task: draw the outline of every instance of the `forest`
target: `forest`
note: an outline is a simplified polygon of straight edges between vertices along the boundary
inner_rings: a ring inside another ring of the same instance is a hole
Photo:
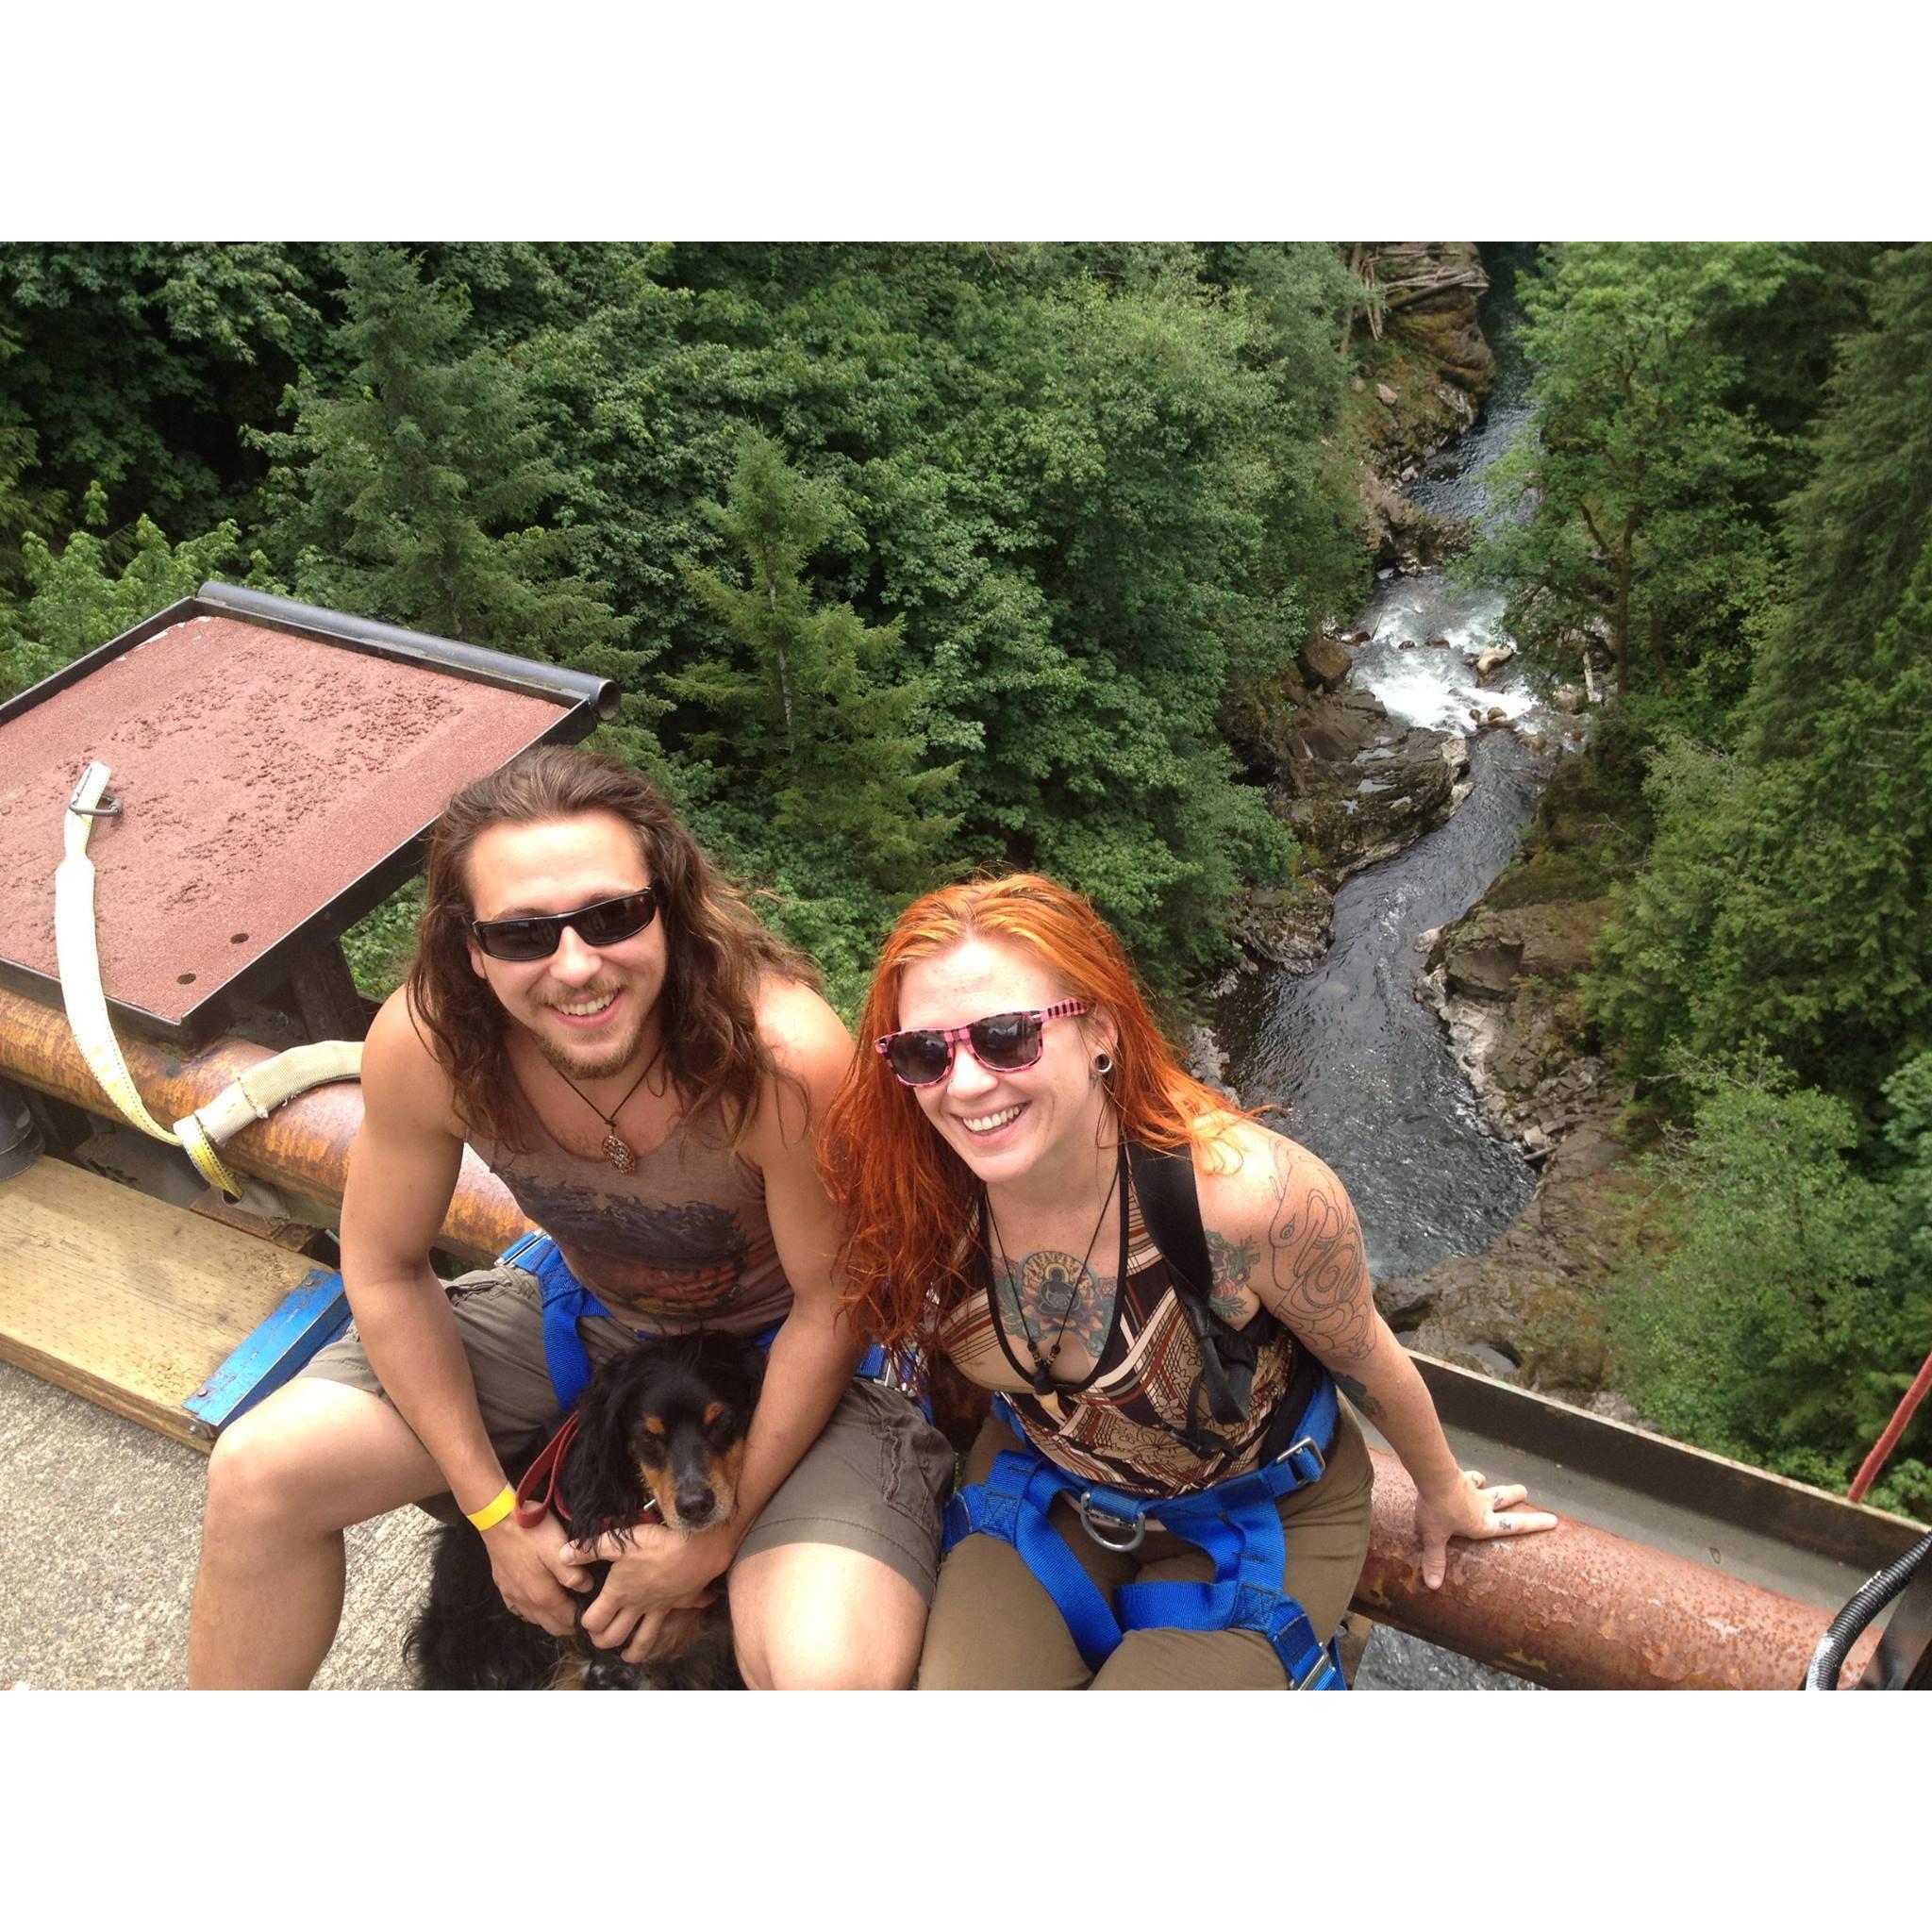
[[[1547,792],[1528,861],[1551,892],[1613,902],[1583,988],[1592,1039],[1634,1085],[1633,1141],[1650,1141],[1654,1214],[1619,1266],[1608,1323],[1618,1382],[1642,1415],[1674,1435],[1832,1489],[1845,1486],[1932,1345],[1932,247],[1624,244],[1547,248],[1524,294],[1537,399],[1535,432],[1507,461],[1512,509],[1462,565],[1507,589],[1510,632],[1554,673],[1575,676],[1588,651],[1615,693],[1590,743]],[[1923,1409],[1871,1499],[1923,1516],[1932,1507],[1932,1429]]]
[[[1241,881],[1288,868],[1293,844],[1244,776],[1234,733],[1325,614],[1344,608],[1366,573],[1352,476],[1329,450],[1344,391],[1343,318],[1358,286],[1330,247],[656,246],[186,247],[0,248],[0,689],[16,690],[210,574],[614,676],[625,714],[598,741],[651,772],[776,924],[821,961],[839,1005],[855,1006],[878,936],[910,891],[984,861],[1035,864],[1082,887],[1129,936],[1149,981],[1170,996],[1221,957]],[[364,937],[360,966],[377,983],[408,923]]]
[[[1371,572],[1353,407],[1378,316],[1345,247],[1324,244],[117,244],[0,245],[0,697],[19,691],[213,575],[616,677],[624,712],[595,741],[648,771],[851,1011],[882,928],[912,891],[982,863],[1035,865],[1091,893],[1174,1014],[1227,961],[1241,894],[1297,869],[1256,747],[1278,725],[1304,646],[1351,615]],[[1924,244],[1546,244],[1523,290],[1537,417],[1502,478],[1509,510],[1454,567],[1507,591],[1510,632],[1554,684],[1591,666],[1605,701],[1548,794],[1526,858],[1545,891],[1614,904],[1584,988],[1590,1042],[1626,1076],[1657,1192],[1608,1308],[1619,1381],[1646,1419],[1682,1438],[1840,1489],[1932,1345],[1932,1025],[1926,890],[1932,834],[1932,248]],[[354,936],[364,988],[391,984],[410,940],[407,892]],[[1932,1439],[1922,1416],[1872,1500],[1932,1509]]]

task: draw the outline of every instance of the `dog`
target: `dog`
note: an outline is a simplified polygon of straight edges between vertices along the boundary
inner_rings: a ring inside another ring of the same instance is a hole
[[[555,1494],[574,1536],[585,1541],[655,1515],[667,1527],[691,1534],[728,1521],[734,1511],[749,1422],[763,1380],[764,1356],[747,1338],[700,1332],[641,1343],[598,1368],[578,1403],[575,1435],[563,1449]],[[592,1644],[581,1626],[581,1614],[608,1575],[608,1563],[593,1563],[591,1590],[581,1598],[577,1631],[560,1639],[510,1612],[495,1584],[483,1537],[460,1523],[440,1531],[428,1596],[405,1642],[424,1689],[741,1689],[726,1604],[670,1612],[653,1661],[640,1667]],[[518,1478],[539,1457],[535,1442],[514,1468]]]

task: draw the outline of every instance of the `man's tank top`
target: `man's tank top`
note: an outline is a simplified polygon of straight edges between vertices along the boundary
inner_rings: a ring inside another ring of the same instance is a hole
[[[1138,1494],[1174,1494],[1192,1491],[1257,1466],[1272,1412],[1287,1391],[1296,1347],[1287,1329],[1261,1310],[1255,1316],[1257,1357],[1247,1418],[1227,1431],[1197,1410],[1196,1423],[1226,1446],[1211,1457],[1202,1457],[1181,1438],[1188,1424],[1188,1399],[1201,1372],[1200,1346],[1176,1295],[1166,1262],[1145,1229],[1130,1177],[1123,1175],[1126,1191],[1124,1267],[1115,1297],[1112,1323],[1091,1375],[1077,1384],[1056,1384],[1056,1397],[1044,1400],[1031,1391],[1003,1391],[1030,1443],[1051,1461],[1076,1474]],[[1033,1372],[998,1316],[989,1256],[975,1235],[964,1264],[980,1286],[941,1320],[940,1343],[968,1375],[1006,1368],[1029,1380]]]
[[[755,1334],[785,1317],[793,1301],[768,1222],[762,1173],[729,1149],[715,1123],[701,1137],[680,1119],[662,1146],[638,1156],[635,1171],[620,1174],[603,1157],[580,1158],[555,1142],[520,1091],[518,1098],[530,1151],[513,1154],[482,1138],[473,1141],[479,1156],[504,1182],[523,1212],[552,1237],[573,1274],[620,1318],[650,1333],[677,1333],[703,1326],[729,1333]]]

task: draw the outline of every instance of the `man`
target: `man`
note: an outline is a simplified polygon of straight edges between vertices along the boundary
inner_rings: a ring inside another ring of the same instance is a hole
[[[796,960],[757,924],[644,779],[608,758],[544,746],[456,794],[435,830],[418,960],[374,1024],[363,1052],[364,1123],[352,1153],[341,1223],[342,1270],[357,1328],[224,1435],[213,1453],[191,1638],[190,1682],[210,1688],[299,1687],[310,1681],[333,1641],[341,1607],[346,1525],[447,1492],[478,1527],[508,1606],[558,1635],[570,1630],[589,1559],[615,1559],[583,1625],[596,1641],[643,1661],[668,1609],[703,1600],[727,1571],[740,1662],[751,1686],[896,1686],[911,1682],[934,1578],[940,1505],[951,1452],[902,1391],[853,1377],[862,1349],[838,1314],[833,1267],[838,1232],[815,1169],[812,1126],[850,1059],[850,1041]],[[778,1322],[731,1521],[703,1534],[641,1527],[634,1545],[576,1546],[554,1517],[526,1529],[508,1507],[502,1453],[561,1417],[558,1388],[636,1337],[701,1325],[756,1334]],[[468,1140],[555,1243],[443,1289],[428,1264]]]

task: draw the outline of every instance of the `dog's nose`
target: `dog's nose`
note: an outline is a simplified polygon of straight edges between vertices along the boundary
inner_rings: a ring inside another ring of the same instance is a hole
[[[675,1497],[679,1518],[688,1523],[702,1523],[712,1513],[716,1503],[715,1493],[709,1486],[679,1487]]]

